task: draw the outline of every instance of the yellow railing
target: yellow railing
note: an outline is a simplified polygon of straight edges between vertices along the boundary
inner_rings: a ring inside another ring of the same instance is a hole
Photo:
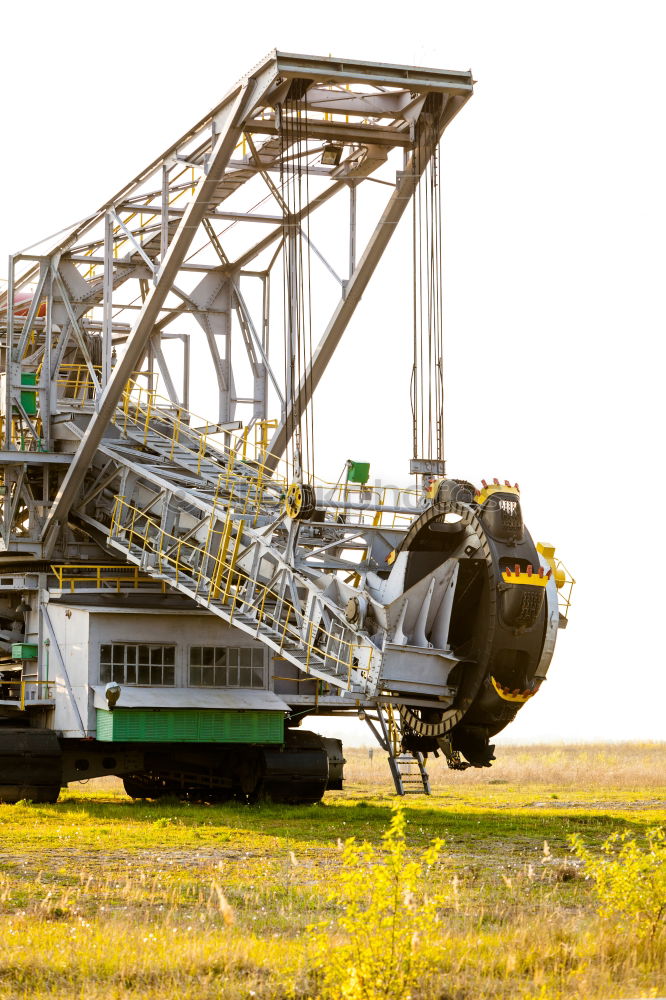
[[[211,514],[206,541],[202,545],[191,539],[179,538],[164,530],[158,522],[118,495],[113,510],[110,537],[125,541],[130,552],[133,546],[147,555],[156,574],[168,573],[170,582],[181,585],[203,604],[209,607],[214,603],[222,606],[231,624],[238,613],[252,616],[252,625],[259,632],[262,626],[271,629],[271,639],[282,653],[288,643],[296,644],[306,655],[300,666],[307,674],[316,661],[325,668],[332,669],[350,685],[357,641],[345,638],[344,633],[354,634],[341,623],[339,634],[324,627],[322,620],[307,616],[303,608],[297,608],[287,596],[236,567],[245,522],[228,516],[219,528],[213,527],[214,518]]]
[[[93,379],[89,367],[84,364],[65,364],[60,366],[56,381],[58,388],[58,395],[60,400],[65,400],[71,405],[83,406],[93,401],[97,392],[97,386]],[[140,371],[134,373],[132,381],[127,384],[125,391],[131,394],[137,384],[137,379],[141,378],[152,379],[152,385],[156,383],[158,376],[156,372]],[[94,370],[100,379],[102,370],[100,366],[94,366]]]
[[[281,462],[275,472],[268,465],[269,432],[277,427],[277,420],[263,420],[235,432],[209,431],[206,419],[161,396],[154,390],[131,381],[127,386],[114,421],[124,435],[130,430],[137,431],[144,446],[149,446],[149,439],[161,438],[169,458],[173,460],[177,449],[186,452],[194,462],[197,475],[201,474],[203,460],[215,461],[226,466],[218,481],[217,496],[228,493],[234,483],[255,489],[255,493],[247,492],[243,514],[252,512],[257,518],[261,501],[271,499],[273,510],[280,491],[286,492],[288,483],[285,465]],[[349,509],[350,524],[365,524],[399,527],[406,527],[418,512],[420,496],[417,492],[396,487],[366,486],[344,483],[333,484],[310,476],[310,481],[320,498],[351,505],[382,507],[409,506],[411,510],[404,512]],[[194,430],[193,423],[201,424],[204,430]],[[254,508],[246,503],[250,498],[254,501]],[[270,494],[265,494],[270,485]]]
[[[160,438],[166,453],[172,461],[177,451],[192,460],[193,471],[200,476],[204,462],[212,462],[220,468],[216,489],[216,502],[235,491],[238,500],[244,494],[243,514],[252,514],[255,525],[265,503],[269,503],[270,513],[274,514],[288,483],[285,464],[279,463],[276,472],[268,466],[270,433],[278,426],[277,420],[259,420],[249,426],[233,432],[221,432],[204,418],[161,395],[155,390],[156,372],[140,371],[127,382],[113,421],[124,435],[133,430],[144,447]],[[349,507],[347,511],[337,508],[338,514],[343,514],[350,525],[361,524],[389,527],[406,527],[418,511],[419,494],[394,487],[367,486],[345,483],[332,484],[310,475],[309,480],[324,503],[331,500]],[[81,364],[61,365],[57,381],[60,398],[77,407],[91,406],[97,389],[88,366]],[[361,508],[407,505],[414,510],[408,512],[356,509],[354,505]],[[15,441],[17,447],[39,449],[39,443]],[[196,430],[193,424],[200,424],[203,430]],[[94,371],[102,373],[97,365]]]
[[[215,424],[213,430],[207,430],[208,424],[204,419],[160,396],[152,389],[129,382],[113,421],[126,437],[130,431],[139,436],[139,441],[150,448],[159,439],[168,458],[173,461],[177,449],[179,456],[190,460],[193,472],[201,476],[204,463],[212,463],[217,476],[213,501],[214,507],[220,502],[228,506],[235,494],[237,504],[243,505],[240,513],[252,516],[255,525],[260,514],[268,512],[274,515],[279,508],[280,496],[286,489],[286,482],[267,467],[263,461],[268,433],[275,421],[259,421],[253,442],[246,427],[239,435],[217,431]],[[204,429],[200,431],[191,426],[192,421],[202,422]],[[220,435],[230,439],[230,444],[220,439]]]
[[[97,390],[97,386],[93,380],[90,370],[85,364],[67,364],[60,367],[56,381],[59,398],[67,399],[72,404],[82,405],[93,400]],[[95,371],[101,379],[101,366],[94,366]]]
[[[564,582],[558,589],[558,598],[559,610],[565,619],[567,619],[569,610],[572,602],[571,600],[573,588],[576,582],[572,575],[564,565],[561,560],[555,559],[556,571],[564,573]]]
[[[60,590],[68,589],[72,592],[76,591],[77,585],[92,584],[88,589],[108,589],[115,587],[116,592],[120,592],[121,586],[136,589],[142,584],[156,582],[154,578],[140,572],[139,567],[131,566],[103,565],[54,564],[50,567],[58,582],[58,586]],[[161,581],[162,592],[166,591],[166,584]]]
[[[38,700],[50,700],[51,697],[50,690],[54,685],[54,681],[24,680],[10,681],[2,680],[0,683],[0,701],[16,701],[21,711],[23,711],[27,702]],[[4,694],[11,691],[4,692],[4,688],[11,689],[18,688],[18,696],[15,698],[5,698]],[[36,698],[26,698],[26,690],[34,687],[36,694]],[[45,689],[44,693],[40,699],[40,689]]]
[[[392,486],[366,485],[344,483],[332,484],[319,480],[315,477],[313,481],[316,489],[324,505],[332,500],[349,506],[347,511],[338,508],[339,513],[348,515],[350,525],[359,524],[387,527],[407,527],[422,509],[421,503],[422,495],[417,491]],[[381,509],[380,508],[402,506],[410,508],[402,512]]]
[[[130,426],[141,431],[144,445],[148,443],[148,434],[161,436],[169,446],[169,457],[173,458],[176,447],[185,448],[197,459],[197,475],[201,469],[201,464],[210,443],[230,468],[237,462],[252,468],[255,478],[261,480],[270,478],[273,483],[279,483],[285,478],[275,473],[266,465],[268,429],[277,426],[277,421],[258,421],[255,439],[251,440],[248,427],[232,432],[220,432],[215,425],[209,430],[209,422],[204,418],[160,395],[153,389],[139,385],[133,380],[127,384],[114,421],[125,434]],[[191,422],[201,423],[203,430],[195,430]],[[220,435],[226,437],[229,443],[219,440]],[[168,431],[158,425],[168,424]]]
[[[384,709],[388,735],[393,754],[397,756],[401,751],[403,735],[394,715],[395,710],[393,704],[389,703],[384,706]]]
[[[10,436],[11,442],[15,449],[19,451],[30,452],[41,452],[45,450],[43,445],[42,430],[42,422],[40,417],[33,417],[33,425],[38,436],[34,438],[31,432],[25,429],[22,422],[19,418],[13,417],[10,423]],[[4,415],[0,417],[0,448],[7,448],[5,436],[5,419]]]

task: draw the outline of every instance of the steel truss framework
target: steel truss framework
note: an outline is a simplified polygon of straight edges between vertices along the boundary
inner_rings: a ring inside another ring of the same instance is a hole
[[[10,260],[9,287],[0,308],[6,331],[4,413],[10,415],[4,431],[4,450],[53,454],[68,363],[86,366],[95,407],[77,451],[64,470],[48,458],[49,475],[27,476],[9,454],[6,488],[14,503],[6,505],[3,538],[8,549],[14,544],[17,508],[27,511],[20,532],[22,541],[52,553],[130,377],[139,369],[157,370],[171,402],[188,408],[190,384],[187,350],[179,380],[167,361],[166,350],[175,335],[188,347],[190,338],[175,329],[190,317],[203,332],[218,386],[218,426],[234,426],[240,401],[250,401],[252,422],[268,418],[269,385],[282,408],[269,450],[267,465],[276,465],[294,428],[294,410],[302,415],[430,158],[416,150],[417,126],[425,120],[437,138],[472,93],[471,74],[312,58],[274,52],[234,87],[224,100],[93,215],[35,253],[20,253]],[[271,276],[282,244],[294,245],[310,215],[331,199],[346,200],[338,218],[348,220],[349,273],[341,280],[319,247],[311,248],[340,286],[340,296],[299,384],[287,391],[269,336]],[[357,193],[394,148],[404,151],[404,167],[389,186],[387,203],[363,252],[356,246]],[[295,214],[284,195],[285,173],[296,158],[308,179],[308,198]],[[232,357],[232,329],[246,349],[252,381],[244,393],[237,388]],[[249,301],[244,287],[250,279],[261,284],[259,312]],[[36,378],[37,406],[27,411],[25,381]],[[336,150],[338,166],[322,167],[321,150]],[[114,347],[125,348],[114,368]],[[269,211],[255,210],[268,202]]]

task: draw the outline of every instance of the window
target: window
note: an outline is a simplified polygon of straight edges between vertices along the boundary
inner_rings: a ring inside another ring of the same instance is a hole
[[[168,686],[175,683],[175,645],[113,643],[100,645],[100,683],[112,681],[129,684]]]
[[[190,648],[189,671],[189,685],[196,687],[221,687],[266,688],[266,671],[264,653],[262,648],[195,646]]]

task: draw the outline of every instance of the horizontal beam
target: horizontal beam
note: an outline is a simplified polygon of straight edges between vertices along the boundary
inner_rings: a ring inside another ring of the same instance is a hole
[[[78,321],[80,329],[95,332],[100,332],[103,326],[101,321],[87,319],[83,318]],[[43,318],[39,317],[33,321],[33,329],[42,330],[46,327],[47,323]],[[21,329],[23,321],[23,317],[16,317],[12,326],[14,330]],[[121,330],[131,330],[128,323],[114,323],[114,329]],[[0,322],[0,332],[6,332],[7,326],[6,322]],[[93,304],[90,308],[94,308],[96,304]]]
[[[0,451],[0,452],[0,466],[5,465],[22,465],[26,464],[37,465],[47,464],[62,465],[67,465],[71,463],[74,456],[69,454],[41,452]]]
[[[370,83],[379,86],[394,86],[416,91],[471,95],[474,82],[471,71],[454,71],[419,67],[402,64],[391,64],[304,55],[276,51],[274,54],[280,76],[328,81],[334,80],[346,83]]]
[[[307,119],[303,116],[294,126],[294,131],[301,138],[313,138],[341,142],[410,148],[413,144],[408,130],[403,131],[391,126],[381,127],[339,122]],[[284,134],[284,130],[278,129],[274,119],[250,119],[243,128],[246,133],[276,136]]]
[[[283,168],[279,160],[274,162],[263,162],[262,157],[261,150],[259,150],[259,158],[262,163],[261,169],[248,160],[240,159],[232,159],[229,164],[229,168],[241,169],[245,171],[251,171],[258,174],[262,170],[268,172],[280,173]],[[320,166],[303,164],[299,172],[304,174],[315,176],[331,177],[333,171],[331,168]]]
[[[206,211],[206,217],[210,219],[217,219],[233,221],[244,221],[274,224],[283,222],[282,216],[271,214],[249,213],[222,211]],[[161,215],[162,211],[161,204],[151,204],[140,207],[140,214]],[[168,206],[167,214],[176,218],[182,217],[187,210]],[[137,212],[137,206],[132,203],[124,203],[119,206],[119,210]]]
[[[104,261],[103,256],[95,256],[83,254],[72,253],[63,255],[63,259],[71,260],[76,263],[103,265]],[[219,262],[210,265],[185,263],[181,265],[179,271],[198,272],[202,272],[206,273],[213,268],[219,268]],[[113,268],[126,268],[134,270],[138,267],[136,260],[129,260],[113,259]]]
[[[373,116],[402,118],[402,114],[413,101],[411,93],[406,91],[401,92],[367,93],[313,87],[308,90],[306,97],[308,111],[358,115],[365,117]]]

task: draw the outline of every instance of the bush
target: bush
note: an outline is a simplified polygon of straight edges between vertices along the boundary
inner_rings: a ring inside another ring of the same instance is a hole
[[[435,839],[417,860],[408,860],[405,834],[406,820],[402,806],[399,802],[394,808],[391,823],[383,838],[386,856],[380,857],[368,843],[357,844],[354,837],[346,840],[343,848],[341,877],[337,891],[329,895],[329,900],[342,904],[343,912],[336,922],[346,939],[339,944],[332,940],[328,924],[317,924],[315,939],[315,965],[321,986],[319,997],[334,1000],[409,1000],[413,988],[422,981],[428,969],[433,967],[434,947],[428,934],[437,920],[438,899],[428,893],[427,882],[428,870],[438,862],[444,841]]]
[[[666,834],[662,828],[646,832],[644,849],[629,833],[613,833],[601,846],[602,855],[592,854],[577,834],[570,838],[574,852],[583,863],[585,874],[592,879],[600,902],[599,913],[605,917],[614,917],[622,925],[629,927],[641,936],[653,937],[663,927],[666,914]]]

